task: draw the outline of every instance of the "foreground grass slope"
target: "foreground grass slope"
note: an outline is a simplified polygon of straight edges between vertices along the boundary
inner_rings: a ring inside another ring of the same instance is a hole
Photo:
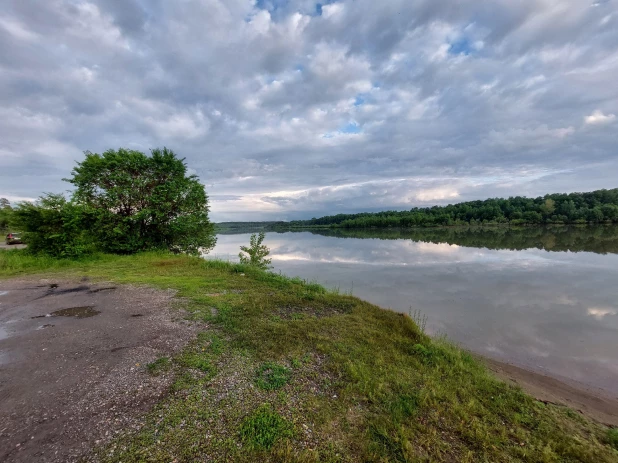
[[[114,462],[204,461],[395,462],[511,462],[618,462],[616,432],[588,421],[571,410],[537,402],[519,390],[494,379],[471,355],[442,341],[428,338],[408,316],[386,311],[354,297],[327,292],[323,287],[238,265],[162,254],[144,254],[130,257],[100,256],[82,261],[55,260],[28,256],[20,251],[0,252],[0,276],[4,278],[31,273],[53,274],[59,277],[83,277],[177,289],[180,304],[196,322],[203,323],[204,330],[178,357],[158,359],[145,367],[150,374],[174,374],[176,379],[169,395],[151,412],[142,431],[129,432],[95,453],[98,460]]]

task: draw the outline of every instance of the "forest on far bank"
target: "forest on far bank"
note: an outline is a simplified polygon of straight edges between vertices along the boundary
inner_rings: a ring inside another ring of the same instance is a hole
[[[416,207],[409,210],[399,211],[394,210],[370,213],[340,214],[305,220],[297,220],[278,224],[278,228],[284,226],[294,227],[370,228],[419,227],[465,225],[482,225],[509,224],[513,225],[534,224],[618,223],[618,188],[581,193],[551,194],[535,198],[521,197],[497,198],[422,208]]]

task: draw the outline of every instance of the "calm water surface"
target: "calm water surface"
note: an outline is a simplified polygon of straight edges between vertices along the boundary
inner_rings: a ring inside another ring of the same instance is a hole
[[[445,334],[452,340],[478,353],[536,369],[549,374],[605,389],[613,394],[618,394],[618,227],[608,227],[471,230],[434,230],[407,232],[391,231],[369,233],[320,231],[312,232],[267,233],[265,244],[270,247],[274,270],[288,275],[316,281],[328,287],[340,289],[384,307],[403,312],[418,309],[428,317],[427,329],[430,334]],[[248,244],[250,234],[218,235],[218,243],[210,255],[236,261],[240,245]]]

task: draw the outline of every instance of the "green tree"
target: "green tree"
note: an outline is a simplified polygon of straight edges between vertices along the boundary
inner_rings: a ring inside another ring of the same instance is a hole
[[[116,253],[131,253],[151,249],[167,249],[195,254],[209,251],[215,244],[214,228],[208,217],[209,208],[207,194],[195,175],[188,175],[186,164],[167,148],[152,150],[150,157],[139,151],[122,149],[109,150],[101,154],[86,152],[86,158],[73,169],[71,178],[65,179],[76,187],[73,200],[95,217],[91,230],[103,250]]]
[[[543,214],[547,216],[551,216],[554,212],[556,208],[555,206],[555,202],[552,198],[547,198],[541,207],[541,210]]]
[[[96,248],[88,231],[88,224],[89,220],[88,213],[81,207],[69,201],[62,194],[52,194],[48,193],[38,199],[35,203],[29,202],[23,202],[18,204],[13,213],[16,227],[24,232],[24,239],[28,246],[29,253],[43,253],[58,257],[77,257],[91,252]]]
[[[598,206],[596,206],[588,211],[586,218],[589,222],[593,222],[597,223],[603,221],[604,215],[602,209]]]
[[[11,206],[9,200],[5,198],[0,198],[0,232],[4,232],[8,229],[10,224],[13,211]]]
[[[257,234],[252,234],[250,238],[250,246],[240,246],[241,252],[239,253],[240,263],[255,266],[262,269],[270,268],[271,260],[266,258],[270,253],[269,248],[265,245],[262,244],[265,237],[264,231]]]

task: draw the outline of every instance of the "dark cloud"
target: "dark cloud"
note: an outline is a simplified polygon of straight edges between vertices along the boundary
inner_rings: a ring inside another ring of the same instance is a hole
[[[215,220],[291,219],[331,213],[411,207],[493,196],[617,187],[618,87],[613,83],[618,70],[618,9],[615,2],[513,1],[444,0],[334,1],[282,0],[185,0],[177,2],[134,0],[51,0],[47,2],[8,0],[0,15],[0,196],[19,199],[68,188],[61,180],[86,150],[98,152],[123,146],[144,151],[163,144],[179,152],[208,188]]]

